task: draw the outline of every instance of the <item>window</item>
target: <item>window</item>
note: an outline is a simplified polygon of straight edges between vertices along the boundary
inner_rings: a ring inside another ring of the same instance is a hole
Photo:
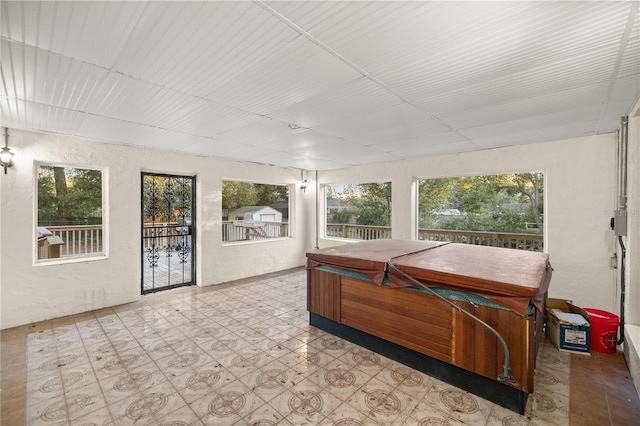
[[[103,228],[103,172],[100,170],[48,165],[39,165],[37,169],[37,222],[36,237],[38,261],[57,260],[68,260],[91,257],[97,257],[105,255]]]
[[[447,241],[538,251],[542,251],[543,241],[544,174],[540,172],[510,174],[418,180],[418,239],[426,240]]]
[[[325,186],[326,204],[326,223],[325,236],[362,240],[381,239],[391,239],[391,212],[392,190],[391,181],[381,183],[347,184],[334,184]]]
[[[257,240],[263,240],[275,238],[289,237],[289,185],[275,185],[236,181],[222,181],[222,230],[223,242],[231,242]]]

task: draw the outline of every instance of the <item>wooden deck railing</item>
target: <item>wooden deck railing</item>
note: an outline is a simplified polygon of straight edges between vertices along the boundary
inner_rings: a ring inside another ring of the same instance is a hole
[[[536,251],[543,251],[543,235],[535,234],[468,231],[433,229],[419,228],[418,233],[418,240],[442,241]],[[102,225],[80,225],[76,226],[46,226],[53,235],[60,237],[64,243],[60,245],[60,257],[65,257],[98,254],[103,253],[103,230]],[[222,221],[222,238],[224,242],[255,240],[289,237],[289,224],[281,222],[263,222],[256,226],[251,226],[235,221]],[[382,239],[390,239],[392,235],[391,228],[382,226],[370,226],[347,224],[327,224],[326,229],[326,236],[361,240]],[[171,247],[183,238],[177,231],[175,224],[167,227],[161,237],[156,236],[154,245]],[[154,230],[145,227],[145,249],[152,244]],[[39,246],[39,259],[46,259],[48,255]]]
[[[543,247],[543,235],[538,234],[518,233],[508,233],[452,230],[418,228],[418,240],[445,241],[459,243],[528,250],[533,251],[542,251]],[[348,224],[327,224],[326,229],[326,236],[361,240],[380,239],[391,239],[391,228],[379,226],[368,226]]]
[[[287,237],[289,236],[289,224],[286,222],[256,222],[252,223],[245,221],[222,221],[222,241],[226,242],[256,240]]]
[[[58,236],[64,243],[59,245],[59,257],[66,257],[88,255],[97,255],[103,253],[103,229],[102,225],[67,225],[63,226],[46,226],[46,229],[50,231],[54,236]],[[39,259],[44,259],[51,258],[49,250],[39,245]]]
[[[379,226],[371,226],[347,224],[327,224],[326,229],[326,237],[334,237],[363,240],[384,239],[391,239],[391,227]]]
[[[486,232],[472,231],[449,230],[429,229],[420,228],[418,231],[418,239],[422,240],[439,241],[445,241],[468,244],[479,245],[535,251],[543,251],[543,235],[538,234]]]

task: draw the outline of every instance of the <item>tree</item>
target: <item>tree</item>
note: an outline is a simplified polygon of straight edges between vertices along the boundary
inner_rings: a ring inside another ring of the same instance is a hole
[[[419,185],[419,226],[446,229],[485,231],[512,232],[518,233],[531,231],[527,229],[526,222],[534,222],[537,226],[538,232],[542,232],[543,192],[543,172],[538,172],[423,180]],[[462,214],[455,216],[436,217],[431,212],[445,209],[457,209]]]
[[[48,166],[38,166],[38,225],[62,225],[79,222],[90,223],[101,222],[102,212],[102,172],[98,170],[69,168]]]
[[[375,226],[390,226],[390,217],[388,208],[384,203],[377,199],[364,199],[358,208],[358,215],[356,221],[357,224]]]
[[[356,185],[361,195],[361,202],[357,208],[357,216],[356,223],[364,225],[389,226],[390,222],[392,202],[392,187],[391,182],[386,182],[382,183],[369,183]]]
[[[418,184],[418,205],[419,217],[418,219],[419,227],[434,227],[436,218],[435,211],[445,207],[446,201],[451,197],[453,188],[454,179],[450,178],[442,178],[440,179],[432,179],[420,180]]]
[[[58,210],[57,214],[59,218],[65,218],[69,216],[69,212],[66,208],[65,197],[67,193],[67,183],[66,176],[64,168],[60,167],[53,167],[53,173],[55,185],[56,195],[56,205]]]
[[[248,206],[269,206],[279,201],[288,200],[289,194],[289,187],[286,185],[274,185],[234,181],[223,181],[222,186],[222,208],[225,210],[234,210],[241,207]]]
[[[354,214],[354,212],[349,209],[344,209],[342,210],[337,210],[333,211],[328,219],[328,223],[339,224],[348,224]]]
[[[251,206],[256,204],[258,198],[255,187],[252,183],[233,181],[223,181],[222,186],[222,208],[226,210],[233,210],[245,206]]]
[[[285,185],[254,184],[257,197],[256,205],[261,205],[268,206],[273,204],[278,201],[288,200],[289,191],[289,187]]]
[[[55,183],[53,176],[53,168],[48,166],[40,166],[38,169],[38,225],[49,225],[57,216],[58,212],[56,200]]]
[[[531,213],[538,229],[542,232],[543,228],[542,218],[544,177],[543,172],[534,172],[532,173],[523,173],[515,175],[514,182],[518,192],[522,194],[529,199],[531,207]]]

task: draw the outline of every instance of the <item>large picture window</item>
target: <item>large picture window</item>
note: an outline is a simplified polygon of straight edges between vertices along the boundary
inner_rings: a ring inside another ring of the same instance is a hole
[[[222,230],[223,242],[233,242],[290,237],[289,222],[289,185],[279,185],[237,181],[222,181]]]
[[[544,173],[539,171],[525,173],[428,179],[418,180],[418,239],[425,240],[447,241],[537,251],[543,251],[544,191]]]
[[[392,190],[391,182],[383,182],[381,183],[347,184],[337,184],[325,185],[326,207],[326,223],[325,236],[360,240],[385,239],[391,239],[391,212]]]
[[[37,168],[37,219],[36,240],[38,261],[65,260],[103,256],[105,252],[103,225],[103,174],[101,170],[40,164]]]

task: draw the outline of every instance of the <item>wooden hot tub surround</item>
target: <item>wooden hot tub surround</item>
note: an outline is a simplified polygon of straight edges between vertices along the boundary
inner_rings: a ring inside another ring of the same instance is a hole
[[[308,253],[308,309],[311,313],[311,323],[483,397],[518,412],[524,412],[527,396],[534,391],[534,372],[537,349],[542,337],[544,303],[551,275],[547,254],[493,248],[417,241],[376,240],[355,243]],[[490,330],[459,310],[465,310],[496,330],[505,342],[510,354],[510,373],[517,383],[509,385],[497,381],[503,371],[505,353],[499,340]],[[444,292],[453,305],[388,271],[387,262],[390,258],[398,269],[424,284]]]

